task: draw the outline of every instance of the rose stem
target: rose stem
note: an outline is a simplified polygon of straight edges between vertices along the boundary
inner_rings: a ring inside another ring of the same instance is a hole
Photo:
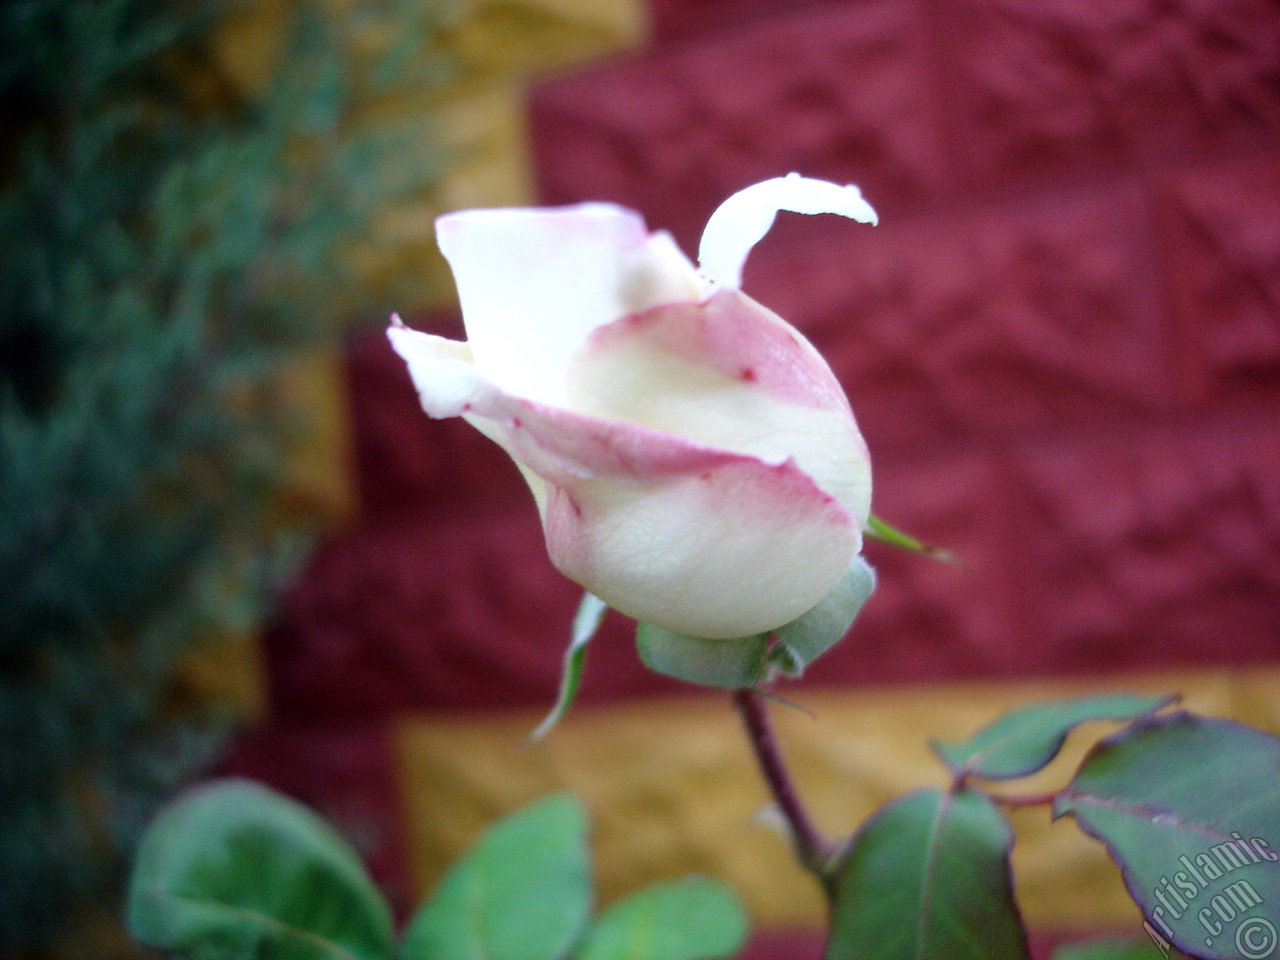
[[[816,827],[802,803],[786,766],[769,718],[765,698],[755,689],[738,689],[733,692],[734,703],[741,715],[754,752],[768,786],[789,827],[799,860],[827,886],[830,881],[829,867],[833,850]]]
[[[998,804],[1010,807],[1026,807],[1048,805],[1053,804],[1058,796],[1059,791],[1050,791],[1041,794],[1023,795],[1006,795],[988,792],[987,795],[988,799]]]

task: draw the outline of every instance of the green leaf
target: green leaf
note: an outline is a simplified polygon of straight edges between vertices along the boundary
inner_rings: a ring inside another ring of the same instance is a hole
[[[838,869],[834,886],[831,937],[824,960],[1029,960],[1025,933],[1013,899],[1008,857],[1014,839],[1009,825],[985,796],[969,790],[952,794],[931,788],[911,792],[880,809],[858,832]]]
[[[1052,960],[1165,960],[1166,956],[1164,952],[1153,940],[1101,940],[1086,943],[1072,944],[1060,947],[1053,953]]]
[[[144,835],[133,870],[127,901],[127,920],[134,937],[150,946],[199,960],[252,957],[286,960],[372,960],[392,955],[391,913],[354,852],[331,828],[307,808],[257,783],[230,779],[195,788],[175,800],[161,812]]]
[[[1280,738],[1226,720],[1201,718],[1181,712],[1145,719],[1097,744],[1054,804],[1055,818],[1071,813],[1084,831],[1102,842],[1120,867],[1129,893],[1144,912],[1152,930],[1184,952],[1211,960],[1270,957],[1276,950],[1276,925],[1280,903]]]
[[[742,946],[747,930],[747,917],[737,897],[722,884],[707,879],[691,878],[679,882],[654,885],[615,904],[598,918],[575,954],[577,960],[715,960],[733,955]]]
[[[864,533],[870,538],[910,552],[919,553],[950,564],[959,564],[959,560],[951,550],[931,546],[889,525],[875,515],[870,515]]]
[[[771,632],[735,639],[708,639],[691,637],[638,621],[636,639],[640,658],[651,670],[697,684],[728,689],[750,688],[771,679],[777,674],[798,678],[807,666],[828,650],[847,633],[874,588],[875,572],[859,555],[835,587],[813,608],[793,621]]]
[[[570,644],[564,656],[561,681],[556,703],[548,714],[528,738],[532,741],[540,740],[555,727],[571,706],[578,690],[585,665],[587,645],[597,632],[609,609],[605,603],[593,594],[585,592],[573,622]]]
[[[589,916],[591,885],[586,839],[587,819],[583,807],[569,795],[554,795],[516,813],[492,826],[448,873],[408,926],[402,948],[404,960],[471,960],[560,960],[568,953]]]
[[[1010,710],[966,740],[958,743],[931,742],[931,747],[954,774],[970,773],[986,779],[1011,779],[1027,776],[1041,770],[1057,756],[1069,732],[1081,723],[1092,721],[1128,722],[1163,708],[1176,700],[1177,696],[1144,696],[1115,693],[1030,705]]]

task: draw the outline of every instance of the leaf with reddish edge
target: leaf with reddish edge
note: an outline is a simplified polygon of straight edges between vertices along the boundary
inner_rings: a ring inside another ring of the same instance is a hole
[[[833,892],[831,937],[824,960],[1029,960],[1026,936],[1014,899],[1008,858],[1014,838],[1008,823],[985,796],[967,789],[954,793],[926,787],[906,795],[879,809],[855,836],[836,871]]]
[[[1083,723],[1093,721],[1128,722],[1161,709],[1176,701],[1177,696],[1113,693],[1028,705],[1010,710],[979,730],[967,740],[957,743],[931,741],[930,747],[955,775],[974,775],[989,780],[1014,779],[1031,775],[1046,767],[1058,754],[1071,730]]]
[[[1086,833],[1103,843],[1121,869],[1126,886],[1154,930],[1179,950],[1207,960],[1260,960],[1276,952],[1276,930],[1280,922],[1280,738],[1230,721],[1180,713],[1144,719],[1097,744],[1053,805],[1055,817],[1071,814]]]

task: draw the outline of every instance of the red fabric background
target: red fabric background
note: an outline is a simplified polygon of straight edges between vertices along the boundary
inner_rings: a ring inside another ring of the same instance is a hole
[[[844,4],[774,0],[652,0],[657,38],[647,51],[542,83],[530,99],[538,184],[547,203],[610,199],[635,208],[693,251],[707,214],[734,189],[790,170],[862,185],[883,226],[785,215],[748,264],[746,289],[804,330],[829,359],[848,391],[875,458],[875,511],[894,524],[960,553],[962,569],[871,547],[882,585],[850,638],[813,668],[805,683],[834,684],[1055,675],[1280,660],[1280,6],[1270,0],[864,0]],[[577,591],[547,563],[530,498],[506,457],[459,422],[428,422],[379,329],[352,339],[349,360],[362,514],[324,546],[288,601],[268,644],[275,720],[234,761],[351,820],[396,816],[384,740],[389,719],[402,713],[550,703]],[[676,689],[640,668],[621,617],[594,647],[581,698],[595,702]],[[383,833],[368,844],[383,879],[397,881],[396,836]],[[419,324],[460,336],[456,318],[434,317]]]

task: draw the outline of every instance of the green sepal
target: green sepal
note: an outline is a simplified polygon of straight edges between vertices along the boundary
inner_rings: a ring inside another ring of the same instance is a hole
[[[1030,960],[1025,934],[1013,897],[1009,858],[1014,836],[1008,823],[985,796],[973,791],[948,792],[926,787],[894,800],[875,813],[853,839],[836,868],[832,890],[831,937],[823,960]]]
[[[655,884],[613,905],[599,916],[574,954],[576,960],[719,960],[737,953],[746,938],[747,920],[743,907],[731,890],[716,881],[702,878],[690,878],[673,883]]]
[[[874,569],[859,555],[832,591],[816,606],[800,617],[775,631],[776,641],[769,649],[767,658],[784,676],[798,678],[805,668],[837,643],[849,630],[874,590],[876,582]]]
[[[863,532],[867,537],[907,551],[928,556],[943,562],[960,566],[959,558],[950,550],[929,545],[906,533],[891,526],[873,514],[869,517]]]
[[[393,936],[390,910],[352,848],[330,827],[308,808],[259,784],[245,780],[225,780],[202,785],[184,793],[162,810],[144,834],[132,872],[125,911],[131,933],[145,945],[193,960],[222,960],[227,957],[256,956],[265,960],[387,960],[392,954]]]
[[[858,555],[836,586],[812,610],[773,631],[737,639],[710,639],[691,637],[640,621],[637,625],[636,641],[640,658],[650,669],[691,683],[727,689],[751,688],[770,681],[779,675],[795,678],[846,634],[875,587],[875,571]]]
[[[402,942],[402,960],[452,960],[480,956],[489,960],[562,960],[579,937],[591,911],[591,881],[586,838],[587,816],[581,804],[569,795],[555,795],[514,813],[491,827],[451,869],[409,922]]]
[[[728,689],[753,687],[762,679],[765,670],[768,639],[765,634],[738,639],[703,639],[680,634],[645,622],[637,622],[636,640],[638,653],[643,663],[653,671],[699,685]]]
[[[1028,776],[1044,768],[1057,756],[1071,730],[1083,723],[1093,721],[1129,722],[1162,709],[1178,699],[1176,695],[1139,695],[1112,693],[1021,706],[1005,713],[964,741],[953,743],[930,741],[931,748],[954,774],[972,774],[985,779],[1013,779]]]
[[[585,665],[587,645],[599,629],[609,609],[605,603],[589,592],[585,592],[573,622],[570,645],[565,652],[559,689],[555,705],[529,737],[530,742],[539,740],[552,730],[567,712],[576,697]]]

